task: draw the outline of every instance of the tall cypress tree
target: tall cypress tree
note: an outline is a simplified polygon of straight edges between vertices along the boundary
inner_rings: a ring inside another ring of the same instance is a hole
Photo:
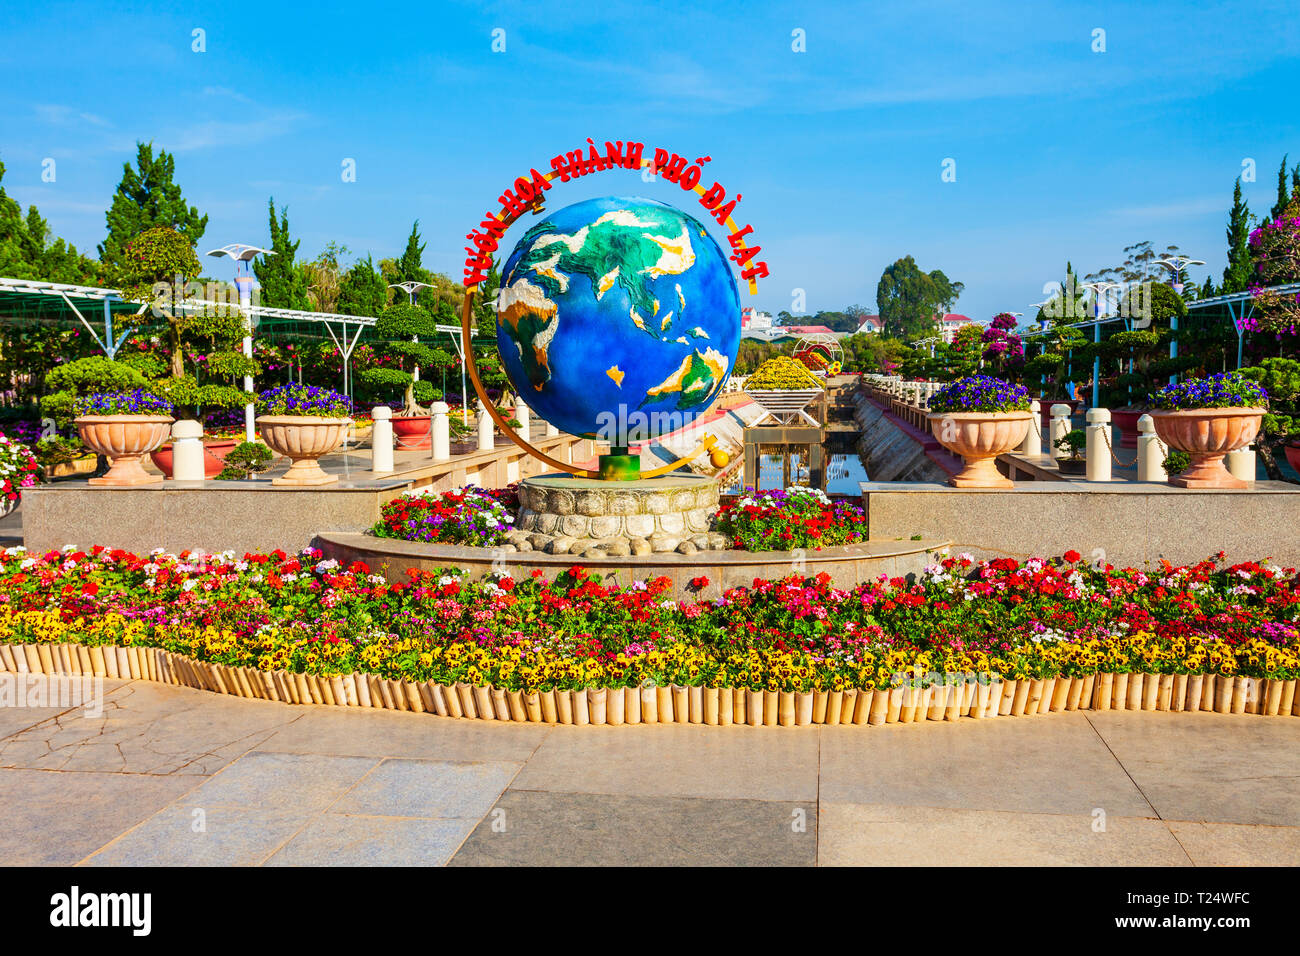
[[[1287,160],[1289,156],[1284,155],[1278,172],[1277,185],[1277,201],[1270,211],[1270,219],[1276,219],[1288,205],[1290,198],[1290,191],[1288,183],[1288,175]],[[1297,169],[1300,170],[1300,164],[1297,164]]]
[[[136,168],[125,162],[122,177],[106,215],[108,235],[98,248],[100,259],[110,276],[119,273],[123,267],[122,254],[125,245],[150,228],[165,227],[181,233],[195,246],[204,233],[208,219],[207,215],[200,216],[196,207],[188,205],[182,194],[181,187],[173,181],[175,166],[174,157],[161,148],[155,158],[152,144],[137,143]]]
[[[1233,203],[1226,232],[1228,246],[1226,267],[1223,274],[1223,282],[1219,290],[1223,294],[1247,291],[1254,278],[1254,269],[1248,246],[1251,216],[1248,205],[1243,199],[1240,176],[1234,186]]]
[[[260,257],[253,262],[253,271],[261,287],[260,300],[263,305],[275,308],[310,310],[306,278],[295,258],[300,243],[291,240],[286,208],[282,206],[278,220],[273,197],[269,201],[269,227],[272,255]]]
[[[346,271],[341,279],[338,302],[338,311],[343,314],[376,317],[384,310],[386,303],[386,287],[382,276],[370,257],[359,259]]]

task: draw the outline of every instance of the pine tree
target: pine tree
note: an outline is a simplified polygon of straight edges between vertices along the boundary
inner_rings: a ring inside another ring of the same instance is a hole
[[[343,314],[376,317],[384,310],[386,303],[386,287],[381,274],[375,266],[371,257],[367,256],[365,260],[359,259],[344,274],[341,280],[337,308]]]
[[[74,246],[59,238],[53,238],[50,228],[35,206],[29,206],[25,216],[20,204],[6,194],[2,184],[0,184],[0,275],[14,278],[35,279],[72,284],[95,284],[98,280],[98,263],[80,254]],[[5,170],[4,164],[0,161],[0,183],[2,183]]]
[[[1288,185],[1288,175],[1287,160],[1289,156],[1284,156],[1278,172],[1277,189],[1277,201],[1270,211],[1269,219],[1275,219],[1279,217],[1290,201],[1290,191]],[[1297,164],[1295,176],[1300,177],[1300,164]]]
[[[1254,280],[1254,270],[1248,246],[1251,216],[1248,205],[1243,199],[1240,176],[1234,186],[1233,202],[1226,234],[1228,246],[1227,265],[1223,274],[1223,282],[1219,291],[1224,294],[1246,291]]]
[[[1201,299],[1211,298],[1217,294],[1211,277],[1208,274],[1198,296]]]
[[[199,215],[197,208],[187,204],[182,194],[181,187],[173,181],[175,167],[174,156],[161,149],[155,158],[152,144],[137,143],[136,169],[125,163],[122,177],[106,215],[108,235],[98,249],[101,262],[111,275],[123,270],[122,252],[127,243],[150,228],[165,227],[180,232],[195,246],[205,232],[208,217]]]
[[[269,226],[272,255],[260,257],[253,262],[253,271],[261,287],[260,300],[262,305],[275,308],[306,310],[310,308],[306,278],[295,257],[300,243],[291,241],[286,207],[282,207],[278,221],[273,196],[269,201]]]

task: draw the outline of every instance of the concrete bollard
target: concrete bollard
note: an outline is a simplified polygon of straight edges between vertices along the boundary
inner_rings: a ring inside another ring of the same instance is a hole
[[[1107,408],[1091,408],[1086,414],[1086,481],[1110,481],[1112,476],[1112,463],[1110,442],[1108,440],[1111,427],[1111,413]]]
[[[392,409],[387,405],[373,407],[371,412],[373,423],[371,435],[372,474],[387,474],[394,471],[394,436],[392,422]]]
[[[1225,465],[1232,476],[1244,481],[1253,483],[1256,479],[1256,454],[1252,446],[1248,446],[1229,453],[1225,456]]]
[[[1155,432],[1154,423],[1150,415],[1143,414],[1139,419],[1137,425],[1138,434],[1137,447],[1137,480],[1141,482],[1164,482],[1167,478],[1163,466],[1166,450]]]
[[[1042,455],[1042,436],[1041,405],[1038,400],[1032,400],[1030,408],[1032,418],[1030,426],[1018,450],[1021,455],[1028,456]]]
[[[450,456],[449,404],[439,401],[430,405],[431,421],[431,456],[433,460],[440,461],[447,460]]]
[[[202,426],[197,420],[179,420],[172,425],[173,481],[203,481],[205,477],[204,468],[205,451],[202,440],[203,430]]]
[[[478,450],[483,451],[494,449],[494,422],[480,398],[477,404],[478,446]]]
[[[530,437],[531,433],[530,426],[530,415],[531,409],[521,397],[516,397],[514,405],[514,417],[520,424],[518,430],[519,435],[527,441]]]
[[[1050,406],[1050,414],[1051,418],[1048,437],[1049,439],[1047,453],[1058,459],[1069,457],[1069,452],[1056,447],[1055,442],[1066,435],[1071,429],[1070,416],[1073,408],[1069,405],[1057,403]]]

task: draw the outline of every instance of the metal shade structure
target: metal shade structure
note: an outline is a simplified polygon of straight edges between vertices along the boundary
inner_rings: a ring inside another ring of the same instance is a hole
[[[118,290],[22,279],[0,277],[0,318],[38,323],[81,324],[111,360],[132,330],[116,331],[114,317],[137,317],[147,309],[147,304],[123,300]]]

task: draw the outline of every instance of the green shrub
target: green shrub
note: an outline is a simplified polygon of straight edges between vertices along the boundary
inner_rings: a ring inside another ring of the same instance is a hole
[[[259,442],[242,442],[229,452],[224,460],[225,468],[215,477],[219,480],[247,480],[256,474],[266,471],[270,466],[273,454],[269,447]]]

